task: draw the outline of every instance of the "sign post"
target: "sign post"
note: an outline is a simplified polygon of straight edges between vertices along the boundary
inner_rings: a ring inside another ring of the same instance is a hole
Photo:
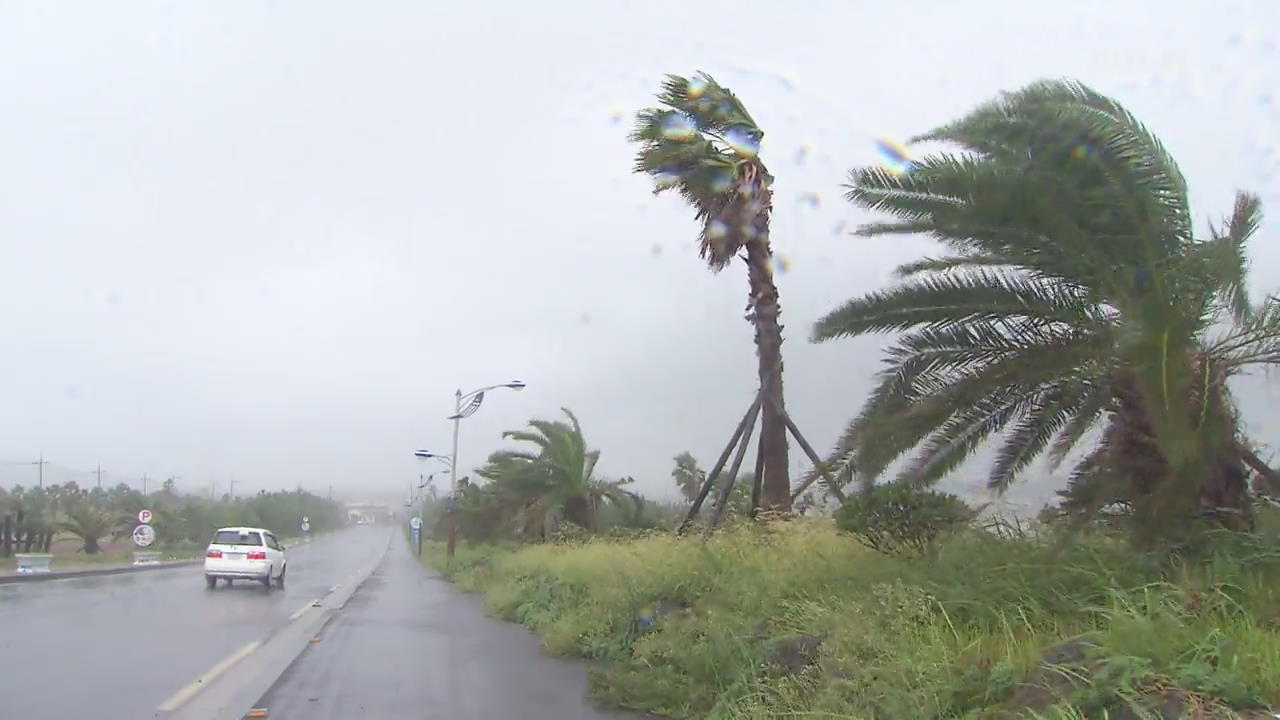
[[[148,509],[143,509],[138,512],[137,517],[139,524],[145,525],[150,524],[153,517],[152,511]]]
[[[422,520],[420,516],[415,516],[410,519],[410,524],[412,536],[412,541],[415,547],[417,556],[421,558],[422,548],[422,539],[421,534]]]

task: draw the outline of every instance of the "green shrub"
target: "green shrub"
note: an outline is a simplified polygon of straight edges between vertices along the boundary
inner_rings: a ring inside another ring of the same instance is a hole
[[[943,535],[964,525],[973,519],[974,512],[954,495],[916,488],[898,482],[872,487],[849,498],[835,514],[837,528],[851,534],[866,546],[878,552],[891,555],[904,553],[923,554],[931,552],[936,541]]]

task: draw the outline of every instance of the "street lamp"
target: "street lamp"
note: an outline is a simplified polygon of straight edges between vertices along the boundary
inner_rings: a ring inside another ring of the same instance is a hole
[[[450,472],[450,493],[448,509],[448,525],[447,556],[451,559],[454,555],[456,543],[456,512],[458,439],[461,419],[471,416],[478,410],[487,391],[503,388],[519,391],[527,387],[523,381],[515,380],[505,383],[483,387],[464,394],[459,388],[455,394],[455,413],[447,419],[454,420],[452,454],[447,458]],[[424,450],[419,450],[413,454],[421,458],[443,457]]]

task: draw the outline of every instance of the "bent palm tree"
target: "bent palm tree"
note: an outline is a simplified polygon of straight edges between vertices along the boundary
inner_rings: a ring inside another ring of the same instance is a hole
[[[541,532],[549,524],[561,519],[589,529],[594,529],[597,509],[603,502],[632,503],[638,512],[640,497],[622,488],[632,480],[609,481],[598,478],[593,474],[600,452],[588,450],[577,418],[567,409],[562,409],[569,422],[538,420],[528,421],[532,431],[506,431],[502,437],[534,444],[537,452],[501,451],[493,453],[478,474],[492,482],[486,489],[496,494],[524,532]]]
[[[965,153],[927,156],[902,175],[875,168],[852,172],[846,197],[856,205],[892,215],[894,220],[862,226],[859,235],[928,233],[954,253],[900,266],[897,286],[850,301],[818,321],[812,334],[816,341],[876,332],[905,331],[890,349],[878,385],[839,441],[832,461],[874,478],[906,451],[920,448],[898,477],[916,483],[933,483],[975,451],[993,433],[1005,434],[989,475],[990,486],[1001,491],[1044,452],[1059,464],[1093,427],[1106,421],[1100,442],[1073,470],[1066,504],[1081,512],[1119,502],[1132,508],[1145,537],[1160,535],[1172,522],[1210,509],[1247,514],[1248,500],[1236,414],[1225,380],[1249,365],[1280,361],[1280,307],[1271,299],[1255,310],[1245,293],[1245,245],[1261,221],[1258,198],[1242,193],[1225,224],[1200,240],[1192,230],[1185,180],[1162,144],[1119,104],[1078,83],[1049,80],[1002,96],[959,120],[916,139],[957,143]]]
[[[640,144],[635,170],[652,176],[657,184],[655,193],[675,188],[693,208],[702,228],[699,237],[700,255],[716,273],[740,257],[747,266],[749,286],[747,317],[754,324],[760,386],[764,393],[760,440],[764,449],[763,506],[784,511],[791,506],[782,371],[780,314],[769,237],[773,179],[757,155],[763,134],[737,97],[706,74],[689,78],[669,75],[657,100],[665,107],[642,110],[630,139]]]

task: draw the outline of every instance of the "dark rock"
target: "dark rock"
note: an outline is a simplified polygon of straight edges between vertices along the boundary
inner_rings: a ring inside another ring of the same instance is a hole
[[[1087,637],[1082,637],[1065,641],[1049,648],[1044,652],[1038,665],[1028,675],[1005,704],[1006,710],[999,717],[1005,720],[1030,716],[1031,712],[1043,713],[1046,709],[1068,698],[1073,690],[1090,671],[1089,653],[1094,647]]]
[[[807,668],[817,664],[819,656],[819,650],[825,638],[824,636],[803,634],[782,639],[773,650],[769,659],[771,663],[789,675],[798,675]]]

